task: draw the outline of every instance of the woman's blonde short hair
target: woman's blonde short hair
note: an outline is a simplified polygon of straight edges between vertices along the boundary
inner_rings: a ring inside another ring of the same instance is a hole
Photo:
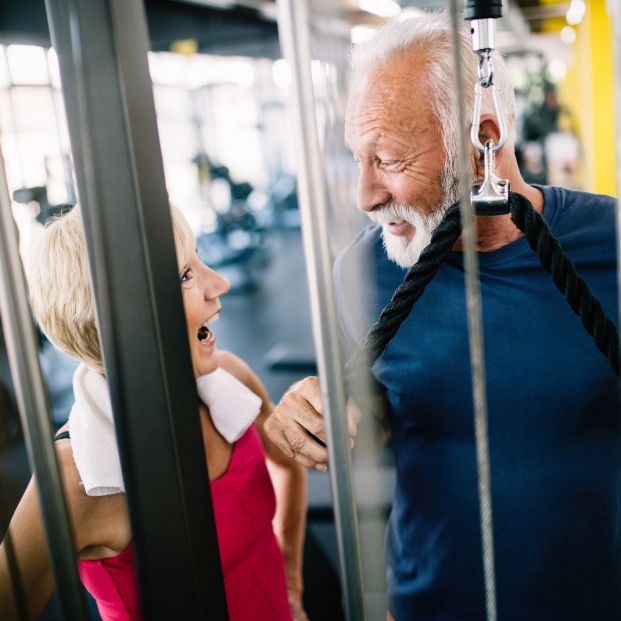
[[[67,213],[55,219],[44,229],[31,246],[27,257],[26,266],[32,310],[43,332],[51,343],[61,351],[78,360],[100,373],[104,373],[103,363],[87,260],[87,254],[79,207],[75,207]],[[180,270],[190,258],[195,248],[195,237],[185,218],[179,210],[173,207],[171,212],[177,260]]]

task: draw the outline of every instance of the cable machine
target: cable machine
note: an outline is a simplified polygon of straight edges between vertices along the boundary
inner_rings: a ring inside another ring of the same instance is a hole
[[[354,394],[382,393],[382,388],[369,372],[370,366],[382,354],[460,236],[464,243],[470,358],[472,368],[475,434],[487,619],[497,620],[492,512],[481,300],[474,232],[474,215],[489,217],[510,213],[513,222],[524,234],[540,262],[609,363],[613,373],[618,376],[620,371],[618,334],[615,327],[581,278],[542,218],[523,195],[511,192],[508,180],[498,178],[495,169],[495,155],[507,142],[507,123],[494,79],[495,20],[502,16],[501,0],[465,0],[464,18],[471,23],[472,48],[478,59],[478,79],[475,85],[470,141],[483,154],[485,175],[482,182],[471,187],[467,174],[462,180],[462,200],[450,207],[418,261],[409,271],[367,336],[364,345],[347,364],[347,381]],[[301,84],[296,84],[297,137],[301,174],[301,208],[307,223],[304,232],[320,373],[323,379],[324,403],[332,467],[331,478],[334,493],[342,576],[347,586],[347,618],[356,620],[365,608],[361,596],[359,568],[356,563],[348,563],[347,550],[359,547],[356,528],[343,532],[342,523],[355,525],[355,510],[352,506],[350,464],[348,460],[334,460],[333,454],[347,453],[344,425],[345,417],[342,378],[328,372],[338,368],[340,353],[336,347],[326,349],[325,343],[333,339],[336,313],[333,302],[314,276],[331,264],[328,247],[317,239],[323,238],[324,200],[325,190],[314,161],[321,159],[313,137],[312,82],[307,67],[310,58],[307,43],[309,27],[303,4],[294,0],[283,0],[283,16],[279,21],[281,36],[285,42],[285,54]],[[479,132],[482,100],[486,89],[490,88],[500,131],[499,141],[480,143]],[[454,63],[457,93],[463,92],[463,77],[460,70],[458,36],[459,21],[457,1],[451,0],[450,9],[453,32]],[[468,139],[464,136],[460,146],[462,170],[468,171]],[[459,127],[466,127],[467,114],[462,99],[458,97]]]
[[[465,19],[471,22],[472,48],[480,61],[469,140],[484,155],[485,179],[472,189],[469,178],[462,179],[462,200],[450,207],[427,247],[369,333],[363,348],[349,364],[345,378],[338,336],[328,238],[326,192],[313,108],[308,17],[304,0],[279,0],[279,27],[285,53],[293,70],[300,180],[299,188],[315,335],[327,422],[335,513],[347,618],[351,621],[366,620],[357,518],[345,421],[346,379],[352,387],[359,380],[368,391],[369,364],[381,354],[430,282],[459,236],[464,238],[468,316],[487,618],[497,620],[483,335],[474,217],[510,214],[554,282],[610,364],[613,373],[620,375],[619,338],[614,326],[562,250],[545,223],[525,197],[511,191],[508,180],[496,176],[495,156],[507,140],[507,126],[494,79],[495,20],[502,16],[501,0],[465,0]],[[171,515],[148,514],[162,501],[154,492],[159,482],[140,492],[138,483],[149,476],[129,454],[146,455],[145,447],[138,439],[141,420],[132,422],[123,411],[131,409],[164,378],[167,388],[153,398],[168,412],[170,395],[183,406],[184,382],[168,361],[188,354],[160,336],[163,318],[152,317],[143,342],[156,333],[153,356],[158,368],[149,368],[141,385],[147,388],[134,398],[126,390],[133,377],[126,369],[150,356],[143,352],[139,360],[120,354],[122,336],[114,330],[115,318],[122,318],[124,307],[121,301],[110,314],[100,311],[116,400],[130,490],[136,525],[143,529],[143,593],[151,618],[170,618],[171,611],[178,613],[178,598],[165,599],[169,576],[154,570],[160,552],[151,545],[162,532],[177,524],[170,546],[184,548],[193,559],[176,578],[187,587],[188,618],[227,618],[213,537],[199,533],[204,526],[200,515],[206,515],[213,536],[213,522],[203,480],[193,484],[195,458],[179,464],[181,438],[195,446],[192,427],[174,428],[172,417],[164,416],[156,428],[162,472],[180,505],[170,504]],[[1,240],[0,249],[2,311],[31,459],[42,489],[41,498],[50,540],[54,570],[66,618],[86,618],[71,549],[68,523],[53,451],[46,403],[35,358],[33,327],[23,322],[28,312],[10,214],[10,201],[4,178],[0,177]],[[109,198],[104,154],[111,143],[88,126],[89,113],[97,104],[97,91],[85,88],[78,71],[84,61],[90,70],[97,66],[93,56],[80,57],[85,34],[102,28],[92,8],[79,0],[46,2],[56,42],[65,54],[63,77],[77,101],[72,109],[74,151],[94,166],[80,171],[80,189],[89,219],[87,230],[92,262],[99,261],[94,280],[100,291],[122,293],[122,282],[112,275],[121,270],[109,251],[126,221],[107,218],[94,207]],[[138,271],[147,282],[157,260],[147,249],[169,247],[162,269],[172,272],[172,240],[162,232],[168,225],[161,214],[166,212],[162,185],[151,197],[145,188],[153,177],[162,178],[161,165],[147,154],[157,150],[153,114],[141,125],[137,107],[132,107],[114,119],[127,149],[123,163],[109,169],[116,174],[120,168],[133,171],[124,181],[133,197],[129,229],[143,253]],[[139,24],[138,47],[145,47],[144,17],[136,4],[117,1],[98,3],[109,38],[98,43],[108,47],[108,58],[120,62],[121,74],[109,78],[120,94],[126,86],[133,95],[145,93],[146,66],[132,65],[135,50],[127,42],[136,36],[129,26]],[[490,88],[501,133],[498,142],[481,143],[478,130],[483,96]],[[460,16],[456,0],[450,0],[457,90],[463,92],[457,41]],[[621,132],[621,36],[616,36],[617,88],[617,129]],[[153,228],[143,226],[144,204],[158,204],[160,216]],[[170,293],[153,285],[144,296],[153,304]],[[463,170],[468,170],[468,138],[465,132],[459,149]],[[465,128],[468,111],[458,97],[459,126]],[[621,33],[621,11],[614,7],[616,35]],[[129,77],[141,77],[134,92]],[[195,514],[188,509],[188,502],[201,509]],[[130,154],[129,145],[138,146],[138,154]],[[173,447],[167,442],[168,434],[174,436]],[[176,336],[186,337],[179,325]],[[621,150],[618,177],[621,185]],[[170,314],[179,313],[178,303]]]

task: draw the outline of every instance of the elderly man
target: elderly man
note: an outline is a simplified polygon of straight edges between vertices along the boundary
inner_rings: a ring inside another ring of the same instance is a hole
[[[621,619],[621,450],[616,378],[508,215],[476,218],[485,339],[498,618],[503,621],[576,621]],[[399,621],[464,621],[485,619],[485,606],[462,249],[459,242],[372,370],[386,389],[391,438],[396,460],[397,486],[386,539],[389,618]],[[450,28],[446,16],[437,14],[389,24],[354,52],[352,93],[347,112],[346,139],[360,168],[358,207],[374,221],[337,260],[335,275],[343,340],[348,352],[361,342],[369,324],[360,309],[366,304],[377,316],[429,240],[431,231],[457,197],[459,171],[455,154],[460,131],[456,124]],[[555,187],[531,187],[521,179],[511,140],[497,155],[497,172],[543,216],[610,317],[616,317],[616,261],[614,200]],[[303,429],[325,441],[318,379],[310,377],[290,388],[267,424],[268,434],[286,452],[308,467],[325,468],[328,452]],[[370,292],[361,299],[344,292],[361,261],[371,254]],[[501,59],[497,59],[495,74],[513,127],[512,95]],[[476,60],[464,33],[460,58],[469,84],[475,84]],[[480,139],[498,141],[499,125],[489,105],[482,116]],[[482,160],[474,148],[470,158],[474,178],[482,175]],[[470,87],[465,98],[471,106]]]

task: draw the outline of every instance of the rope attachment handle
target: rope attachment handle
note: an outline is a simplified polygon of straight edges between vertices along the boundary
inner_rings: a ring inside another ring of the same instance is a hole
[[[479,56],[478,71],[478,78],[475,85],[473,112],[470,134],[471,143],[484,155],[485,175],[482,183],[474,186],[470,196],[477,215],[491,216],[509,213],[508,201],[509,183],[508,179],[499,179],[495,174],[495,154],[506,144],[508,133],[506,117],[494,78],[493,51],[495,47],[495,19],[502,16],[502,0],[465,0],[465,19],[470,21],[473,51]],[[479,136],[482,104],[485,89],[491,89],[494,111],[499,127],[499,138],[497,144],[490,140],[483,144]]]

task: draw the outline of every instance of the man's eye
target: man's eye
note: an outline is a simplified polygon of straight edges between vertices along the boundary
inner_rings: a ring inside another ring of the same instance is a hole
[[[395,169],[399,167],[400,163],[399,161],[381,161],[380,164],[383,168],[390,169]]]
[[[180,282],[183,283],[188,282],[191,278],[191,269],[187,268],[182,274],[180,278]]]

